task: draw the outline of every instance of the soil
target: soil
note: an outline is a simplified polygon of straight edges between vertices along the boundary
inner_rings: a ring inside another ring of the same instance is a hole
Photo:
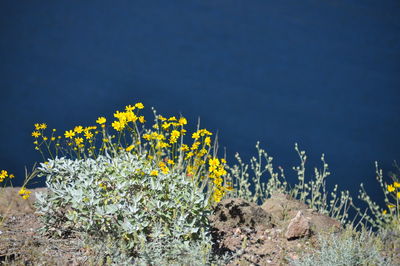
[[[2,188],[0,191],[0,264],[7,265],[13,264],[16,265],[85,265],[88,257],[87,250],[85,250],[80,239],[75,237],[63,239],[49,238],[43,235],[36,230],[42,226],[37,216],[34,211],[35,192],[46,190],[43,188],[31,189],[32,193],[30,198],[26,200],[22,199],[18,194],[19,188]]]

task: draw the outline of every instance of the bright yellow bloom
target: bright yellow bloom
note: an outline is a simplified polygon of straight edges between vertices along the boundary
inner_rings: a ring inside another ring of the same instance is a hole
[[[42,123],[41,125],[40,123],[40,129],[46,129],[47,128],[47,124],[46,123]]]
[[[125,149],[128,153],[129,152],[134,148],[134,145],[131,145]]]
[[[156,170],[152,170],[150,173],[151,176],[158,176],[158,171]]]
[[[387,206],[388,208],[392,208],[396,207],[396,206],[392,204],[388,204]]]
[[[166,167],[162,167],[161,169],[162,173],[167,174],[169,172],[169,168],[165,166]]]
[[[84,134],[84,135],[86,138],[87,139],[91,139],[93,137],[93,133],[89,132],[91,131],[86,131]]]
[[[186,159],[187,159],[193,156],[194,155],[193,152],[189,152],[189,154],[188,152],[185,158]]]
[[[43,140],[46,141],[48,140],[48,137],[43,137]]]
[[[105,143],[109,142],[109,139],[107,138],[103,138],[102,142],[103,141]]]
[[[41,129],[41,125],[37,123],[34,124],[35,130],[40,130]]]
[[[226,164],[228,162],[223,158],[221,158],[221,163]]]
[[[397,192],[397,198],[400,199],[400,192]]]
[[[387,214],[387,210],[383,210],[382,213],[383,215]]]
[[[136,103],[135,106],[136,107],[139,109],[143,109],[144,107],[144,105],[140,102],[138,103]]]
[[[183,144],[180,149],[182,151],[189,151],[189,149],[188,145],[184,144]]]
[[[79,134],[83,132],[83,127],[81,126],[77,126],[74,128],[74,132],[78,133]]]
[[[140,123],[145,123],[146,121],[144,118],[144,116],[139,116],[138,120],[139,120]]]
[[[8,172],[5,170],[1,170],[0,174],[0,178],[3,179],[7,177],[8,176]]]
[[[177,121],[176,117],[174,116],[173,116],[169,118],[168,121]]]
[[[169,128],[171,124],[166,122],[165,121],[162,125],[162,127],[164,130],[168,130],[168,128]]]
[[[167,161],[168,164],[173,165],[174,163],[174,161],[170,159]]]
[[[122,131],[124,129],[125,125],[125,123],[119,121],[115,121],[112,123],[112,127],[117,131]]]
[[[96,121],[96,123],[101,124],[107,123],[106,122],[106,118],[104,117],[99,117]]]
[[[198,149],[198,148],[201,143],[197,141],[195,142],[194,142],[191,148],[191,150],[195,150]]]
[[[393,184],[395,188],[400,188],[400,183],[398,182],[394,182]]]
[[[393,192],[395,189],[393,185],[388,185],[387,188],[388,192]]]
[[[72,139],[72,137],[76,136],[75,135],[75,132],[71,130],[70,131],[66,131],[65,134],[64,132],[65,138],[69,138]]]
[[[129,105],[125,107],[125,110],[128,111],[133,111],[135,108],[135,106],[134,106]]]
[[[142,136],[145,140],[149,141],[151,139],[151,135],[147,134],[143,134],[143,136]]]
[[[171,132],[171,136],[175,138],[178,138],[180,136],[180,132],[176,130],[174,130]]]
[[[206,137],[205,140],[205,144],[209,146],[211,145],[211,138],[210,137]]]
[[[51,141],[55,141],[57,139],[55,137],[51,137]]]
[[[196,140],[200,138],[200,134],[197,132],[196,132],[192,134],[192,138]]]
[[[40,136],[41,134],[41,133],[37,131],[33,131],[35,132],[32,132],[32,136],[36,138]]]
[[[179,122],[180,125],[186,125],[187,123],[187,122],[186,118],[182,117],[180,117]]]
[[[166,118],[161,115],[160,116],[159,114],[158,119],[162,121],[166,121],[168,119]]]
[[[14,174],[10,174],[9,177],[11,179],[15,177]]]
[[[75,138],[75,141],[76,145],[80,145],[83,141],[83,138],[79,137],[80,138]]]
[[[26,199],[30,197],[31,191],[25,189],[27,188],[23,187],[22,187],[18,193],[18,194],[22,196],[23,199]]]
[[[139,118],[131,111],[127,111],[125,114],[125,117],[121,120],[126,120],[128,122],[137,122],[135,121]]]

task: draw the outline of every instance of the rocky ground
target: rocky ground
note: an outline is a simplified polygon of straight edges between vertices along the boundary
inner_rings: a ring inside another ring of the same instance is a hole
[[[226,199],[217,204],[213,214],[209,218],[213,228],[212,233],[215,253],[222,254],[230,251],[240,255],[228,265],[287,265],[290,259],[297,259],[304,252],[309,252],[318,245],[317,240],[317,233],[326,233],[339,232],[342,228],[337,221],[315,212],[305,205],[282,194],[276,194],[259,206],[241,199]],[[11,263],[25,265],[37,265],[39,261],[45,261],[47,265],[88,265],[91,254],[91,250],[83,245],[82,241],[77,236],[64,239],[46,237],[36,231],[41,226],[34,212],[35,191],[43,191],[43,188],[33,190],[31,198],[24,200],[17,196],[18,188],[1,189],[0,196],[0,244],[0,263],[7,264]]]

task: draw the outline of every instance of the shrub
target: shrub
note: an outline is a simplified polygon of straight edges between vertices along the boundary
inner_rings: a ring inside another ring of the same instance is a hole
[[[125,239],[129,248],[141,246],[145,243],[161,237],[175,237],[182,240],[203,240],[207,238],[208,214],[207,201],[204,193],[184,175],[180,173],[166,173],[158,172],[158,167],[151,161],[128,152],[123,151],[113,157],[100,155],[96,160],[90,159],[73,160],[62,158],[51,160],[45,164],[40,164],[38,176],[46,176],[46,184],[49,190],[48,194],[39,194],[37,198],[37,212],[42,215],[45,226],[43,230],[63,235],[76,231],[83,232],[102,238],[110,236],[116,240]]]
[[[335,234],[324,236],[319,234],[320,247],[312,252],[311,254],[304,255],[298,260],[291,260],[291,265],[302,266],[312,265],[331,266],[354,265],[393,265],[383,257],[375,246],[375,238],[371,232],[363,231],[359,233],[356,233],[351,229],[341,235],[335,235]]]

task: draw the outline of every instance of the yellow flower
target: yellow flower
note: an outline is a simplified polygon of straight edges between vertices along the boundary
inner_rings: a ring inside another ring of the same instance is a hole
[[[139,109],[143,109],[144,107],[144,105],[140,102],[138,103],[136,103],[135,106],[136,107]]]
[[[171,132],[171,136],[175,138],[178,138],[180,136],[180,132],[176,130],[174,130]]]
[[[205,144],[209,146],[211,145],[211,138],[210,137],[206,137],[205,140]]]
[[[47,128],[47,124],[46,123],[42,123],[41,125],[40,123],[40,129],[46,129]]]
[[[35,130],[40,130],[41,129],[41,125],[37,123],[34,124]]]
[[[192,134],[192,138],[196,140],[200,138],[200,134],[197,132],[196,132]]]
[[[226,164],[227,162],[223,157],[221,160],[221,163]]]
[[[174,161],[170,159],[167,161],[168,164],[173,165],[174,163]]]
[[[32,143],[36,145],[38,144],[38,141],[37,140]]]
[[[398,182],[394,182],[393,184],[395,188],[400,188],[400,183]]]
[[[166,121],[168,119],[166,118],[161,115],[160,116],[159,114],[158,119],[162,121]]]
[[[186,118],[182,117],[180,117],[179,122],[180,125],[186,125],[187,123],[187,122]]]
[[[400,192],[397,192],[397,198],[400,199]]]
[[[80,145],[83,141],[83,138],[79,137],[80,138],[75,138],[75,141],[76,145]]]
[[[57,139],[55,137],[51,137],[51,141],[55,141]]]
[[[93,137],[93,133],[92,133],[88,131],[87,130],[84,134],[84,137],[85,135],[86,139],[89,139]]]
[[[176,117],[174,116],[173,116],[169,118],[168,121],[177,121]]]
[[[40,132],[36,131],[34,131],[33,133],[32,131],[32,136],[36,138],[40,136],[41,135]]]
[[[387,188],[388,192],[392,192],[396,189],[392,186],[394,185],[388,185]]]
[[[128,111],[133,111],[135,108],[135,106],[134,106],[129,105],[125,107],[125,110]]]
[[[383,215],[387,214],[387,210],[383,210],[382,213]]]
[[[134,145],[131,145],[125,149],[128,153],[129,152],[134,148]]]
[[[150,173],[151,176],[158,176],[158,171],[156,170],[152,170]]]
[[[11,179],[15,177],[14,174],[10,174],[9,177]]]
[[[105,143],[109,142],[109,139],[107,138],[103,138],[102,142],[103,141]]]
[[[387,207],[390,208],[394,208],[396,206],[392,204],[388,204]]]
[[[83,132],[83,127],[81,126],[77,126],[74,128],[74,132],[78,133],[79,134]]]
[[[191,148],[191,150],[195,150],[198,149],[198,148],[201,143],[197,141],[195,142],[194,142]]]
[[[183,144],[180,149],[182,151],[189,151],[189,149],[188,145],[184,144]]]
[[[165,130],[166,130],[170,127],[170,123],[165,122],[162,124],[162,128]]]
[[[64,132],[65,138],[69,138],[72,139],[72,137],[76,136],[75,135],[75,132],[71,130],[70,131],[66,131],[65,134]]]
[[[23,187],[22,187],[18,193],[18,194],[22,196],[23,199],[26,199],[30,197],[31,191],[25,189],[27,188]]]
[[[117,131],[122,131],[124,129],[125,125],[123,122],[118,121],[114,121],[112,124],[112,127]]]
[[[161,169],[162,173],[167,174],[169,172],[169,168],[165,166],[166,167],[162,167]]]
[[[104,117],[99,117],[96,121],[98,124],[102,124],[106,123],[106,118]]]
[[[47,137],[43,137],[43,140],[46,141],[49,139]]]
[[[3,179],[7,177],[8,176],[8,172],[5,170],[1,170],[0,174],[0,178]]]
[[[141,123],[145,123],[146,121],[145,122],[144,116],[139,116],[139,122]]]

